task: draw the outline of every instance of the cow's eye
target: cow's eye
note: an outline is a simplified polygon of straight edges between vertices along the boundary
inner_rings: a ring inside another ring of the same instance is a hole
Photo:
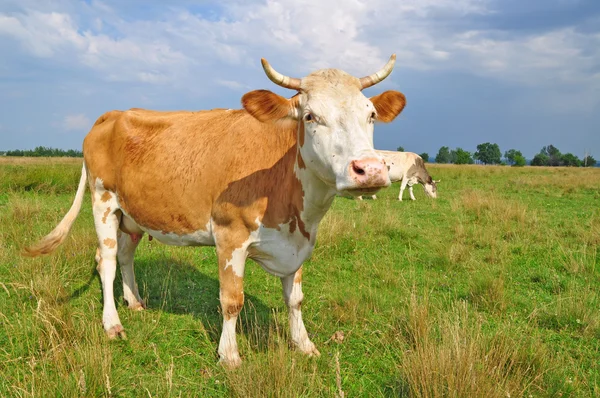
[[[310,122],[314,121],[314,117],[313,116],[311,113],[307,113],[304,118],[304,119],[306,122]]]
[[[376,116],[377,118],[376,112],[372,112],[370,119],[371,122],[373,122],[376,120]]]

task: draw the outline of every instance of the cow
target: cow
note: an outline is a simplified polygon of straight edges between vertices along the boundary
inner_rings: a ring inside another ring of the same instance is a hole
[[[437,184],[442,180],[433,180],[427,171],[423,160],[418,154],[411,152],[403,152],[376,150],[376,152],[384,158],[388,167],[390,180],[393,182],[402,181],[400,190],[398,200],[402,202],[403,192],[408,184],[411,201],[416,199],[414,196],[412,186],[417,183],[422,184],[425,192],[428,197],[437,198]],[[376,195],[372,195],[372,199],[376,199]],[[362,201],[362,195],[357,198]]]
[[[313,252],[319,223],[330,207],[337,191],[356,196],[375,193],[391,184],[383,158],[373,148],[374,122],[391,122],[404,108],[406,100],[402,93],[393,90],[368,98],[361,91],[387,78],[396,61],[393,54],[384,67],[373,75],[357,78],[339,69],[321,69],[303,78],[291,78],[276,71],[265,59],[261,60],[264,71],[272,83],[297,92],[289,99],[267,90],[250,91],[241,98],[243,109],[165,112],[137,109],[107,112],[97,120],[83,142],[84,159],[81,176],[73,204],[57,227],[38,242],[25,249],[25,255],[35,256],[52,252],[64,241],[80,209],[87,180],[91,192],[94,223],[98,238],[96,259],[104,296],[102,322],[108,338],[126,337],[112,295],[118,259],[122,275],[124,298],[131,310],[145,309],[135,280],[133,263],[135,250],[143,234],[169,245],[188,246],[215,246],[218,260],[220,295],[223,324],[217,352],[224,367],[234,368],[241,364],[235,333],[236,322],[244,301],[243,279],[246,258],[250,258],[281,280],[284,300],[288,308],[291,339],[299,351],[309,355],[320,355],[309,337],[302,319],[302,265]]]

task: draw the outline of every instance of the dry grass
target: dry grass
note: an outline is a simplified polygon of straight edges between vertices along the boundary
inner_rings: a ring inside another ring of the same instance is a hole
[[[414,294],[411,298],[406,321],[402,327],[404,336],[407,336],[408,347],[400,364],[403,378],[407,385],[408,392],[411,397],[500,397],[523,396],[530,392],[540,391],[544,371],[548,357],[538,343],[501,329],[491,335],[484,332],[483,322],[466,303],[457,303],[447,312],[434,317],[431,305],[426,299],[419,300]]]
[[[565,292],[559,293],[555,299],[550,303],[536,308],[532,313],[529,318],[542,327],[554,330],[563,333],[573,333],[583,336],[600,336],[600,315],[598,311],[600,304],[600,299],[597,292],[590,285],[583,289],[579,288],[575,288],[571,286],[567,288]]]
[[[327,386],[322,384],[322,376],[315,361],[295,352],[289,344],[289,336],[282,331],[284,327],[277,322],[271,324],[267,334],[260,325],[254,308],[244,310],[242,314],[248,321],[240,323],[248,326],[243,332],[246,339],[242,343],[240,348],[242,352],[248,353],[242,366],[234,371],[225,371],[224,375],[232,397],[274,397],[278,398],[312,396],[319,393],[326,393],[331,396],[331,392]],[[255,348],[265,345],[263,353],[257,353]]]
[[[84,162],[82,158],[63,157],[20,157],[4,156],[0,156],[0,165],[51,165],[60,164],[71,165],[75,164],[80,165]]]
[[[463,210],[474,217],[476,221],[492,224],[500,222],[504,223],[513,221],[523,227],[530,217],[526,206],[518,201],[514,200],[508,200],[493,192],[488,192],[477,190],[467,190],[458,198],[453,201],[451,206],[454,211]]]

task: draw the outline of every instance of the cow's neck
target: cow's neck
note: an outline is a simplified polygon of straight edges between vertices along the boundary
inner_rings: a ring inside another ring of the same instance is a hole
[[[303,203],[302,218],[308,229],[315,232],[319,223],[329,209],[335,197],[336,191],[327,185],[311,171],[306,167],[300,159],[298,150],[294,167],[294,173],[301,183],[303,191]],[[314,239],[314,233],[311,233],[311,237]]]

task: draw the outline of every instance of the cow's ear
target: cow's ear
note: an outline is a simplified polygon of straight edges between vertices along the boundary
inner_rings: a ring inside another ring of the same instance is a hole
[[[298,101],[296,96],[291,99],[287,99],[272,92],[267,90],[257,90],[246,93],[242,98],[242,105],[246,111],[261,122],[271,122],[286,119],[297,119],[298,112],[297,109]]]
[[[406,104],[406,99],[404,95],[397,91],[390,90],[370,98],[371,101],[374,105],[377,112],[377,120],[386,123],[393,121],[402,111]]]

